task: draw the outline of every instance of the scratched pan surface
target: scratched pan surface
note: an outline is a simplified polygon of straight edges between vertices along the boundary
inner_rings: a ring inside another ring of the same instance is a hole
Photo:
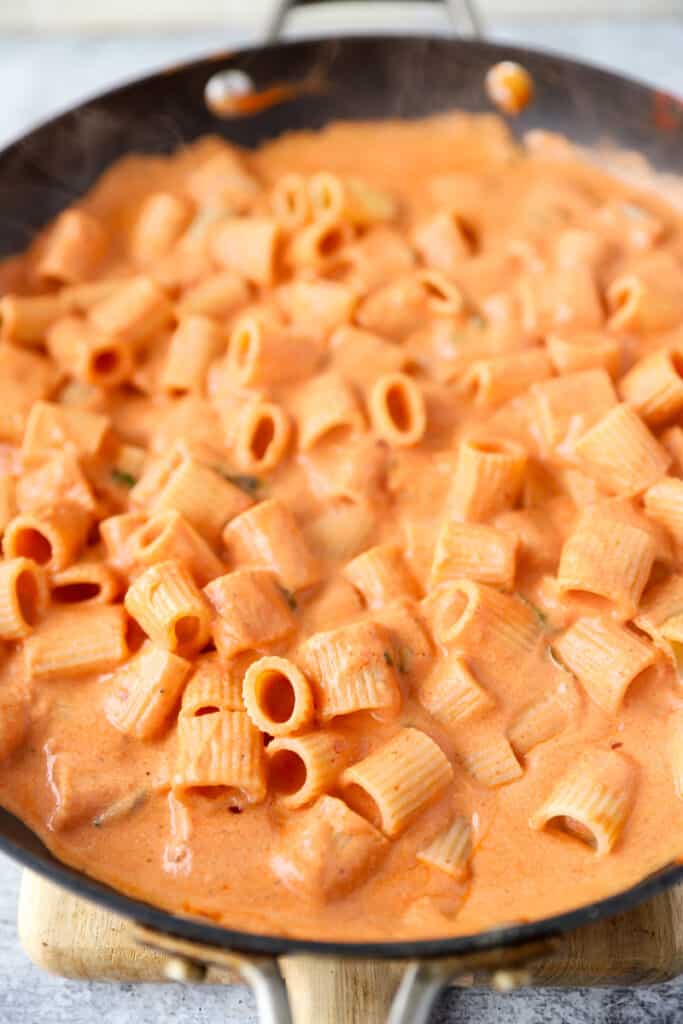
[[[0,153],[0,257],[23,250],[37,229],[86,191],[113,161],[128,152],[165,153],[208,132],[220,133],[239,145],[252,146],[286,131],[318,128],[332,120],[419,116],[455,108],[476,111],[489,109],[482,85],[486,69],[500,59],[516,59],[525,65],[535,78],[536,102],[513,124],[516,132],[541,127],[562,133],[582,144],[612,143],[621,149],[637,150],[657,169],[683,174],[683,104],[675,98],[619,76],[553,55],[481,42],[421,37],[361,37],[282,44],[211,57],[143,79],[98,97],[41,126]],[[237,932],[200,921],[180,917],[128,897],[57,861],[25,826],[0,808],[0,849],[52,881],[125,917],[166,933],[220,947],[274,954],[295,951],[390,958],[456,955],[551,936],[624,910],[683,879],[683,865],[670,866],[623,893],[557,917],[450,940],[353,944],[310,942]],[[230,68],[247,72],[258,90],[283,82],[298,83],[314,74],[324,76],[327,87],[243,119],[219,120],[203,102],[206,82],[216,71]]]

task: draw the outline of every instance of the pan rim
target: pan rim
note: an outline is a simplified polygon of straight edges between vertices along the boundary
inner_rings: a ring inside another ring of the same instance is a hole
[[[300,48],[337,44],[351,45],[405,43],[416,43],[457,46],[473,50],[491,50],[521,60],[525,55],[533,59],[549,59],[583,72],[595,74],[625,85],[632,86],[683,106],[683,96],[648,82],[640,77],[627,75],[609,68],[604,65],[568,56],[557,50],[525,46],[499,39],[494,40],[426,33],[408,33],[397,32],[356,34],[337,36],[310,36],[225,50],[214,50],[161,67],[141,76],[124,77],[120,82],[107,89],[97,90],[81,99],[77,104],[60,108],[45,119],[38,120],[23,134],[9,139],[0,148],[0,161],[32,137],[61,119],[78,113],[102,101],[118,98],[128,90],[204,66],[226,62],[284,48],[294,50]],[[491,113],[498,112],[491,106]]]
[[[0,833],[0,851],[26,868],[75,895],[130,921],[163,934],[199,944],[251,954],[278,956],[287,954],[320,955],[347,959],[360,958],[389,960],[428,959],[462,956],[557,938],[582,926],[617,915],[634,907],[683,880],[683,863],[672,863],[662,867],[628,888],[589,904],[583,904],[559,914],[520,924],[511,923],[463,936],[413,940],[355,942],[321,939],[306,939],[241,931],[217,925],[207,920],[176,914],[140,899],[130,896],[60,860],[44,846],[38,836],[16,817],[0,806],[0,828],[3,818],[10,818],[33,837],[46,851],[46,858],[42,859]]]
[[[126,919],[167,934],[198,943],[259,955],[311,954],[335,957],[403,960],[458,956],[557,937],[578,927],[628,910],[683,879],[683,862],[667,865],[630,887],[599,900],[556,915],[521,924],[510,924],[463,936],[416,940],[355,942],[293,938],[238,931],[196,918],[184,917],[131,897],[59,860],[45,847],[45,858],[31,852],[9,836],[0,834],[0,850],[18,863],[68,891]],[[389,33],[316,37],[312,36],[199,55],[139,77],[128,78],[113,87],[96,92],[32,125],[29,131],[9,140],[0,150],[0,174],[2,161],[16,154],[23,145],[58,122],[101,103],[124,97],[126,92],[172,76],[205,67],[208,75],[219,63],[224,65],[277,49],[299,49],[338,44],[348,45],[417,43],[464,47],[473,51],[490,51],[492,55],[517,59],[523,64],[525,58],[556,61],[558,65],[645,91],[681,106],[683,98],[641,79],[616,72],[601,65],[569,57],[557,51],[509,44],[502,40],[478,40],[440,34]],[[32,835],[34,842],[43,845],[39,837],[11,813],[0,807],[0,826],[8,819]]]

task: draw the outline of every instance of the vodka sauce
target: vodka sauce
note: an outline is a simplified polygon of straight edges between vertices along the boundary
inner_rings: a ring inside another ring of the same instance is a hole
[[[611,178],[550,136],[520,147],[497,117],[454,114],[411,123],[336,124],[321,132],[285,135],[252,154],[207,137],[170,158],[128,156],[109,171],[92,191],[3,269],[0,524],[4,534],[0,581],[0,802],[35,830],[59,858],[137,898],[241,930],[313,938],[358,940],[456,935],[554,914],[613,894],[679,857],[683,849],[683,700],[677,659],[683,636],[683,236],[681,216],[657,196]]]

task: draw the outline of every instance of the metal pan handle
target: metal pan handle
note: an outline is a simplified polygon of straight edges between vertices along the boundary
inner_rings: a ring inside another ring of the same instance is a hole
[[[483,36],[483,26],[476,4],[476,0],[422,0],[426,3],[438,4],[444,8],[449,23],[454,34],[478,37]],[[276,0],[275,6],[266,31],[266,42],[277,42],[281,37],[287,20],[291,12],[300,7],[321,5],[331,0]]]
[[[166,975],[171,980],[189,983],[205,981],[210,967],[240,978],[250,986],[254,994],[260,1024],[388,1024],[427,1024],[430,1013],[441,991],[450,984],[478,982],[503,992],[530,983],[529,964],[551,954],[556,944],[547,940],[449,958],[420,961],[347,960],[324,956],[289,954],[279,958],[241,953],[181,939],[137,924],[132,926],[132,935],[137,942],[166,955]]]

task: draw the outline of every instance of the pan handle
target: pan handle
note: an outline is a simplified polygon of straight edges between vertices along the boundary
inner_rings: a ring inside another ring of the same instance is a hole
[[[464,34],[479,38],[483,36],[483,24],[477,8],[477,0],[425,0],[425,2],[437,3],[444,7],[448,20],[453,32],[458,35]],[[287,20],[291,12],[300,7],[321,5],[329,0],[275,0],[274,8],[266,32],[266,42],[274,43],[280,40]]]
[[[545,940],[447,958],[422,961],[355,960],[295,953],[279,957],[254,955],[201,944],[136,924],[131,927],[135,941],[166,955],[166,976],[171,980],[188,983],[204,981],[210,968],[241,977],[254,992],[260,1024],[426,1024],[435,1002],[444,988],[453,983],[471,984],[473,980],[503,992],[530,983],[529,964],[549,956],[556,948],[556,942]]]

